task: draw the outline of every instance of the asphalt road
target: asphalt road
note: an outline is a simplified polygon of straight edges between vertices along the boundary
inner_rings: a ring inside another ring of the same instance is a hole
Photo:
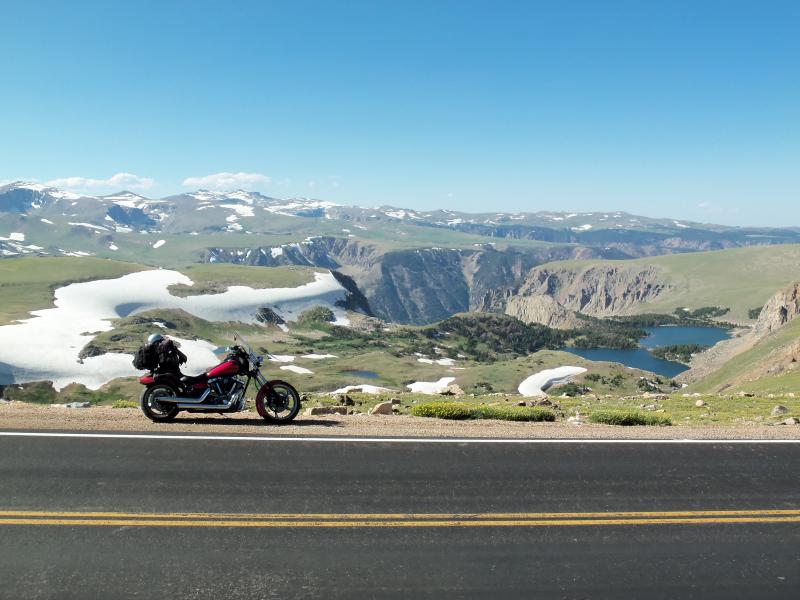
[[[800,598],[800,485],[797,473],[800,443],[460,443],[213,439],[6,437],[0,433],[0,598],[469,598]]]

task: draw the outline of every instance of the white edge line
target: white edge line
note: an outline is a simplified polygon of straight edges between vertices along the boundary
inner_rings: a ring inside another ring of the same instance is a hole
[[[556,438],[550,439],[506,438],[493,439],[483,438],[412,438],[346,437],[342,436],[322,437],[256,436],[190,435],[160,434],[94,433],[60,432],[0,432],[0,437],[80,438],[88,439],[137,439],[213,441],[266,442],[317,442],[378,443],[408,443],[461,444],[800,444],[800,439],[602,439]]]

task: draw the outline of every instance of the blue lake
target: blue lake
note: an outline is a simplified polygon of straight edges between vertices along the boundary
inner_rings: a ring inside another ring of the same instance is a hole
[[[366,370],[347,370],[341,372],[344,374],[364,378],[372,379],[376,379],[380,376],[377,372]]]
[[[672,378],[689,368],[680,363],[658,359],[647,350],[663,346],[679,344],[698,344],[711,346],[730,337],[728,330],[711,327],[696,327],[662,326],[663,327],[645,328],[649,335],[640,341],[642,348],[630,349],[619,349],[597,348],[587,349],[567,348],[566,350],[589,360],[615,362],[631,367],[653,372],[664,377]]]

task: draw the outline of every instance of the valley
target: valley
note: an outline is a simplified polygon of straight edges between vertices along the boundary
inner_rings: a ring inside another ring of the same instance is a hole
[[[521,382],[536,372],[568,365],[588,369],[570,380],[594,398],[680,393],[687,382],[691,393],[749,391],[789,393],[793,385],[791,318],[765,333],[763,323],[779,308],[764,306],[776,292],[799,278],[800,230],[734,228],[615,213],[564,213],[470,214],[447,211],[346,207],[308,198],[282,200],[251,192],[196,192],[155,200],[128,191],[101,197],[83,196],[23,181],[0,188],[0,335],[5,349],[0,358],[0,383],[7,397],[43,402],[69,397],[104,403],[137,393],[130,356],[148,334],[160,329],[180,341],[194,358],[188,370],[198,372],[218,359],[214,354],[230,344],[236,330],[258,350],[272,354],[271,369],[310,395],[369,384],[402,395],[417,382],[453,381],[461,392],[481,398],[487,393],[515,395]],[[652,345],[644,336],[662,331],[686,335]],[[682,354],[652,356],[653,347],[687,345]],[[777,353],[788,358],[780,370],[757,366]],[[332,311],[333,322],[317,311],[320,306]]]

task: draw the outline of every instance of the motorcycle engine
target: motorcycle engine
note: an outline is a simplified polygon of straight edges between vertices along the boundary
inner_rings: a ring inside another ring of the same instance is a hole
[[[230,397],[241,392],[244,388],[244,384],[240,380],[235,377],[218,377],[209,379],[208,384],[211,390],[213,396],[223,403]]]

